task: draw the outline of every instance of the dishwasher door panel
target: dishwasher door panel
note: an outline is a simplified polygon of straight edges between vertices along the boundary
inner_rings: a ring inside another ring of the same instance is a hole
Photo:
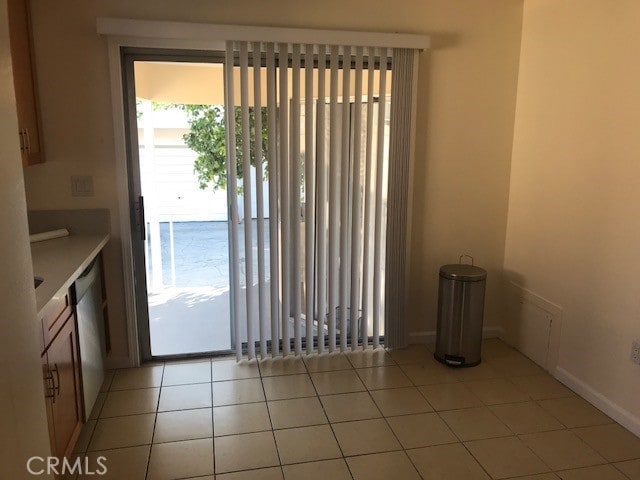
[[[102,299],[101,285],[99,276],[85,291],[76,305],[82,377],[84,408],[84,420],[86,421],[91,413],[104,379],[104,360],[105,356],[104,321],[101,305]]]

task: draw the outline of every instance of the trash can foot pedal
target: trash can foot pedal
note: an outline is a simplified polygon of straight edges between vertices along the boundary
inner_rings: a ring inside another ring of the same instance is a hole
[[[445,355],[445,363],[452,366],[460,366],[464,364],[465,362],[465,358],[461,356],[447,355]]]
[[[474,367],[482,362],[479,360],[475,362],[471,363],[465,363],[465,357],[460,356],[448,355],[441,357],[434,353],[434,358],[438,361],[450,367],[459,368]]]

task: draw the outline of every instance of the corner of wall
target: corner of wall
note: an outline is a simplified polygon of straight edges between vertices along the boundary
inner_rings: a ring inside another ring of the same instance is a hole
[[[0,426],[0,477],[9,479],[28,478],[26,464],[29,457],[50,455],[41,362],[38,340],[38,333],[42,334],[37,317],[30,248],[28,233],[24,182],[17,135],[18,129],[7,19],[4,14],[0,20],[0,116],[3,126],[0,130],[0,206],[0,223],[3,227],[0,231],[0,256],[4,281],[0,293],[2,312],[0,344],[0,383]],[[6,12],[7,0],[0,0],[0,11]]]

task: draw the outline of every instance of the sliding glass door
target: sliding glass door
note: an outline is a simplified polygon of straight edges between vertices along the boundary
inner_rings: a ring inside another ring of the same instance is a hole
[[[229,42],[225,52],[190,52],[135,50],[123,52],[125,104],[127,115],[129,188],[139,340],[143,359],[235,352],[237,357],[319,352],[379,346],[385,331],[385,254],[391,72],[391,49]]]
[[[215,54],[204,56],[187,52],[138,52],[124,53],[129,144],[128,161],[135,276],[138,329],[143,360],[231,351],[232,328],[230,304],[229,253],[229,210],[223,182],[225,165],[224,151],[215,156],[209,153],[224,146],[225,129],[223,115],[224,93],[222,65]]]

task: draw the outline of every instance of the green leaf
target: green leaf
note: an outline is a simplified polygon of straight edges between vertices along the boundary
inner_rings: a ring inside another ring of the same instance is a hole
[[[224,107],[212,105],[198,105],[176,104],[171,106],[183,110],[187,115],[190,131],[183,136],[184,143],[198,155],[194,163],[194,171],[197,175],[200,189],[206,189],[212,187],[214,191],[220,188],[224,189],[227,185],[226,164],[226,132]],[[238,179],[242,179],[243,175],[242,129],[241,112],[240,107],[234,107],[237,172]],[[266,108],[262,108],[261,113],[262,126],[261,131],[262,155],[258,161],[262,162],[264,179],[268,178],[266,158],[268,144]],[[251,142],[250,151],[250,164],[256,166],[255,149],[255,114],[254,109],[250,107],[249,128]],[[157,108],[168,108],[163,105]]]

